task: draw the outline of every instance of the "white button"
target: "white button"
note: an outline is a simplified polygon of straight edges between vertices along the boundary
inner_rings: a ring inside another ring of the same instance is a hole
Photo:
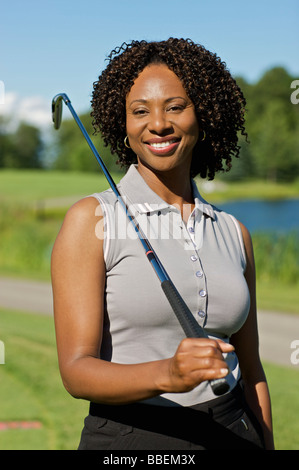
[[[196,261],[197,260],[197,256],[193,255],[189,258],[193,261]]]
[[[201,271],[197,271],[196,274],[196,276],[200,278],[203,277],[203,272]]]
[[[205,297],[207,294],[208,293],[204,290],[201,290],[199,293],[199,294],[201,297]]]
[[[204,311],[200,311],[199,310],[198,315],[200,318],[204,318],[206,314],[205,313]]]

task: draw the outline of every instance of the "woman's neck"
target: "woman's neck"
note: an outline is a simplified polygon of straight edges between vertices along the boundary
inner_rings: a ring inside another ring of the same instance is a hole
[[[194,207],[194,201],[190,175],[189,176],[189,171],[182,171],[175,169],[168,172],[156,172],[143,165],[138,164],[137,169],[149,187],[162,199],[170,205],[174,205],[180,209],[183,219],[188,218]]]

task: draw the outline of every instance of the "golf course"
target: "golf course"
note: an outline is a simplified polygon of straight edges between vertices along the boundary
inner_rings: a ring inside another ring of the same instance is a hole
[[[84,419],[88,411],[88,403],[71,397],[65,390],[60,378],[57,357],[53,317],[42,313],[8,309],[1,306],[1,295],[0,291],[0,338],[5,348],[5,361],[0,366],[0,449],[15,450],[21,449],[70,450],[77,448]],[[109,186],[101,174],[34,170],[22,171],[0,170],[0,199],[1,209],[0,220],[1,234],[0,257],[0,276],[9,279],[37,280],[50,282],[50,260],[52,247],[68,207],[78,199],[94,192],[100,192]],[[278,236],[261,233],[253,233],[253,242],[256,256],[258,309],[281,312],[297,317],[299,300],[298,233],[292,232]],[[268,379],[272,402],[276,449],[287,450],[299,449],[299,397],[298,393],[299,377],[299,368],[289,367],[266,361],[264,367]],[[220,184],[212,193],[202,195],[215,205],[227,200],[244,199],[254,193],[257,198],[299,198],[299,184],[263,184],[257,181],[242,183],[231,183],[223,188]],[[294,339],[299,339],[299,331],[294,331]],[[113,177],[118,181],[122,175],[117,174]]]

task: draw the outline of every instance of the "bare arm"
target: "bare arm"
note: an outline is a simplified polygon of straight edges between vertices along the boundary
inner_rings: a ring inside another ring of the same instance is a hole
[[[103,254],[103,240],[95,235],[95,228],[97,223],[97,235],[101,233],[99,226],[102,219],[101,215],[95,216],[95,212],[99,213],[98,202],[93,198],[86,198],[76,204],[69,210],[54,246],[52,256],[52,279],[56,336],[60,371],[64,385],[72,396],[102,403],[115,404],[128,403],[152,397],[165,392],[184,392],[192,389],[202,381],[222,377],[227,373],[221,369],[227,367],[220,353],[231,351],[232,347],[224,343],[206,339],[187,339],[182,341],[174,357],[163,360],[130,365],[112,363],[99,359],[99,354],[102,336],[105,277],[105,264]]]
[[[247,401],[263,428],[266,446],[270,450],[274,448],[272,428],[271,406],[269,392],[264,372],[259,355],[259,346],[257,322],[255,279],[255,269],[253,249],[250,234],[244,225],[240,223],[242,230],[247,260],[247,265],[245,275],[250,293],[251,304],[249,314],[247,319],[241,330],[232,337],[231,341],[235,348],[239,360],[245,387],[245,393]]]

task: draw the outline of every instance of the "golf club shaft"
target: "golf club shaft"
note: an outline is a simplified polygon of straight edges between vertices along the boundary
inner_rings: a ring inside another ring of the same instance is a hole
[[[152,247],[139,226],[122,198],[116,185],[100,156],[97,151],[86,130],[74,109],[67,95],[63,93],[56,96],[62,99],[68,107],[72,115],[84,136],[89,146],[97,160],[111,188],[125,211],[137,234],[146,252],[148,259],[152,264],[161,282],[167,280],[168,276],[159,260],[155,254]],[[55,117],[55,111],[52,106],[53,119],[58,119],[60,124],[61,117],[59,117],[59,111]]]
[[[60,128],[62,112],[62,100],[67,105],[71,113],[99,164],[111,188],[115,194],[118,200],[124,209],[138,236],[145,250],[145,253],[161,283],[161,287],[179,322],[186,336],[192,338],[208,338],[203,328],[198,324],[190,310],[175,287],[149,241],[145,236],[139,225],[122,198],[116,185],[108,171],[103,161],[98,153],[87,132],[75,111],[68,97],[64,92],[55,96],[52,101],[52,118],[56,129]],[[210,381],[211,386],[215,395],[221,395],[229,390],[229,386],[225,378]]]

